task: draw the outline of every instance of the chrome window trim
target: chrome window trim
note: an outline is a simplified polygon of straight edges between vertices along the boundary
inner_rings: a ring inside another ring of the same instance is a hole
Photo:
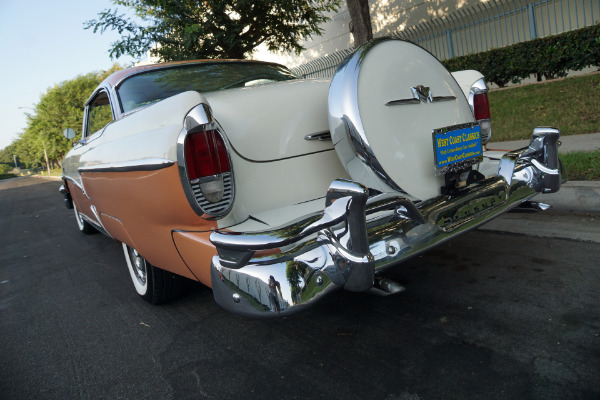
[[[81,139],[76,143],[82,145],[86,144],[88,135],[87,131],[88,121],[88,110],[89,108],[87,102],[84,108],[84,116],[82,126],[82,132]]]
[[[228,214],[232,207],[235,197],[235,184],[232,164],[231,163],[231,148],[229,143],[220,124],[215,120],[211,109],[209,105],[205,103],[200,103],[188,112],[184,120],[183,127],[180,132],[177,141],[177,161],[180,178],[184,192],[189,203],[194,211],[204,219],[211,220],[220,218]],[[230,172],[226,173],[221,176],[205,177],[207,180],[223,177],[226,184],[231,184],[231,191],[227,206],[223,209],[215,213],[208,213],[197,198],[195,193],[199,190],[193,186],[199,186],[199,179],[192,182],[188,179],[188,174],[185,153],[185,140],[188,134],[197,131],[205,131],[207,130],[215,130],[221,137],[224,143],[229,156]]]
[[[119,99],[117,95],[116,88],[114,87],[106,87],[106,89],[109,95],[109,99],[113,113],[114,121],[121,119],[123,116],[123,114],[118,106],[119,104]]]
[[[156,64],[152,67],[141,69],[129,74],[127,74],[122,77],[112,86],[111,91],[114,95],[115,103],[115,109],[119,114],[120,116],[124,116],[155,103],[155,101],[145,106],[135,108],[131,110],[125,111],[124,110],[119,91],[123,83],[131,78],[148,73],[150,73],[172,69],[182,68],[205,65],[208,64],[236,64],[234,63],[268,65],[280,68],[286,71],[292,79],[288,80],[296,80],[301,79],[287,67],[281,64],[272,62],[267,62],[255,60],[216,60],[198,60],[190,62],[183,62],[165,63],[164,65]],[[222,90],[226,90],[229,88],[224,88]]]
[[[124,172],[147,171],[153,171],[163,169],[175,164],[175,161],[159,158],[149,158],[151,159],[132,160],[123,162],[107,163],[85,166],[78,168],[79,173],[107,172]]]
[[[100,86],[95,90],[85,103],[83,124],[82,129],[82,139],[77,143],[84,145],[88,143],[88,139],[95,134],[99,133],[98,137],[103,133],[106,127],[117,120],[120,115],[116,113],[114,105],[114,97],[112,94],[113,91],[110,87]],[[90,104],[101,92],[105,92],[107,96],[111,110],[112,117],[112,121],[108,123],[102,128],[95,132],[88,132],[89,122],[89,110]]]
[[[179,62],[171,62],[162,64],[156,64],[147,68],[137,70],[131,73],[126,74],[113,84],[115,91],[118,90],[122,83],[130,78],[146,73],[158,71],[175,68],[182,68],[189,67],[194,65],[217,64],[244,63],[251,63],[276,66],[285,69],[292,76],[296,79],[301,79],[286,66],[278,63],[272,62],[253,60],[218,60],[214,59],[208,60],[197,60],[186,62],[187,61]]]

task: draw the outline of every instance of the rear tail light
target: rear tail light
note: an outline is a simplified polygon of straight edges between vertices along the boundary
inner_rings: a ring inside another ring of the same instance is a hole
[[[230,210],[233,200],[233,184],[231,162],[226,144],[218,124],[212,119],[212,115],[207,105],[199,105],[191,111],[186,118],[185,123],[178,142],[178,157],[181,177],[186,195],[190,203],[197,213],[209,218],[214,218],[222,216]]]
[[[480,123],[482,139],[483,144],[488,143],[492,134],[490,109],[488,97],[488,90],[483,79],[480,79],[472,85],[469,97],[469,102],[476,121]]]
[[[209,203],[216,203],[222,200],[224,196],[224,174],[229,174],[231,170],[229,156],[223,139],[219,133],[215,130],[209,130],[189,134],[186,138],[185,143],[186,166],[189,180],[192,185],[199,184],[203,195]]]
[[[474,97],[474,109],[475,119],[478,120],[486,119],[490,119],[490,111],[487,91],[483,93],[475,94]]]

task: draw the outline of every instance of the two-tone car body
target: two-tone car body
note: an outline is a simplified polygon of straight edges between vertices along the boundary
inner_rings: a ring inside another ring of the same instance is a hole
[[[547,127],[534,130],[530,147],[507,153],[484,150],[491,133],[487,89],[480,73],[471,70],[451,74],[429,52],[404,40],[378,39],[362,47],[343,62],[332,79],[297,79],[281,65],[248,61],[202,61],[152,65],[117,72],[102,83],[87,101],[82,138],[64,159],[63,191],[82,231],[100,230],[121,243],[136,291],[149,302],[162,302],[174,296],[182,276],[212,286],[217,303],[235,313],[253,316],[286,315],[309,306],[326,293],[339,288],[362,292],[375,286],[393,291],[380,275],[384,269],[477,226],[543,192],[558,191],[562,179],[557,153],[558,131]]]

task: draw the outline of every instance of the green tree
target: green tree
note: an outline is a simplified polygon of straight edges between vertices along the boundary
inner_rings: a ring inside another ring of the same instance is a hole
[[[85,22],[84,28],[102,33],[108,30],[115,30],[122,35],[121,39],[113,43],[109,53],[111,57],[119,57],[124,54],[140,57],[150,50],[151,54],[165,61],[207,58],[219,58],[242,59],[252,54],[257,46],[265,44],[270,51],[292,51],[299,53],[304,49],[300,43],[304,38],[322,34],[319,25],[330,19],[324,13],[337,10],[341,0],[273,0],[267,1],[241,0],[112,0],[115,5],[128,7],[134,10],[136,16],[143,21],[143,26],[119,13],[117,9],[108,9],[98,13],[98,19]]]
[[[13,167],[15,166],[14,159],[14,155],[17,155],[16,148],[16,140],[8,146],[1,150],[0,151],[0,163],[9,165]]]
[[[13,159],[13,155],[17,155],[19,163],[28,167],[37,167],[45,163],[44,148],[48,157],[50,167],[58,166],[66,153],[71,147],[71,142],[64,138],[62,133],[67,127],[75,130],[77,134],[75,140],[80,139],[83,120],[83,112],[85,103],[92,92],[106,77],[121,68],[117,63],[110,70],[82,75],[70,80],[64,81],[50,88],[43,94],[31,113],[27,113],[27,126],[16,141],[0,152],[0,162]]]

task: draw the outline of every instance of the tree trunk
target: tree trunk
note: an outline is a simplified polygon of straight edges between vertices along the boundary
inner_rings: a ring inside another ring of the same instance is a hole
[[[373,37],[369,8],[369,4],[368,0],[347,0],[347,3],[351,18],[351,22],[350,31],[353,35],[355,48],[357,48],[364,43],[372,39]]]

